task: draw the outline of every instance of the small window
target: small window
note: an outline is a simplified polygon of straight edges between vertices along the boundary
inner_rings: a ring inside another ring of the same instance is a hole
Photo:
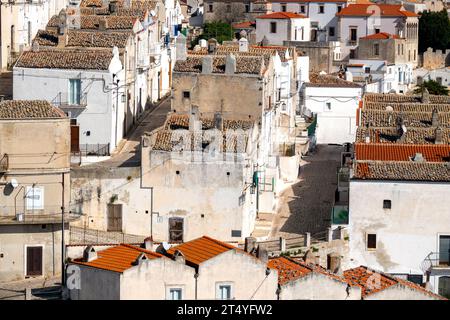
[[[383,200],[383,209],[391,209],[391,200]]]
[[[229,13],[231,12],[231,5],[228,4],[226,7],[226,12]]]
[[[172,300],[182,300],[182,289],[180,288],[171,288],[169,291],[169,299]]]
[[[183,98],[190,99],[190,91],[183,91]]]
[[[326,102],[326,111],[331,111],[331,102]]]
[[[270,32],[272,33],[276,33],[277,31],[277,27],[276,29],[277,25],[276,27],[276,22],[271,22],[270,25]]]
[[[220,300],[230,300],[231,298],[231,285],[219,285],[218,291],[218,296]]]
[[[208,4],[208,12],[213,12],[213,4]]]
[[[342,9],[342,6],[340,5],[337,6],[337,10],[338,14]]]
[[[334,37],[335,35],[335,27],[329,27],[329,35],[330,37]]]
[[[350,41],[357,41],[357,29],[355,28],[350,28]]]
[[[281,4],[281,10],[282,12],[286,12],[287,11],[287,7],[284,3],[282,6]]]
[[[251,5],[247,4],[245,6],[245,11],[247,14],[250,10],[250,6]]]
[[[369,74],[370,72],[370,67],[365,67],[364,69],[366,74]]]
[[[234,237],[241,237],[242,233],[241,234],[241,230],[231,230],[231,236]]]
[[[350,59],[354,59],[356,56],[356,50],[355,49],[351,49],[350,52]]]
[[[305,7],[306,6],[302,5],[300,7],[300,13],[305,13]]]
[[[379,55],[379,45],[380,44],[376,43],[374,45],[374,55],[377,56]]]
[[[377,241],[376,234],[367,234],[367,249],[376,249],[376,245]]]
[[[324,5],[319,5],[319,9],[318,13],[323,14],[324,12]]]
[[[375,28],[375,34],[376,34],[380,33],[380,29],[379,28]]]

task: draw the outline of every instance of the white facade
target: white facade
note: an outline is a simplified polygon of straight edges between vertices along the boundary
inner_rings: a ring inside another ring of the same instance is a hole
[[[362,94],[362,87],[328,87],[324,86],[316,87],[306,85],[304,89],[304,106],[307,110],[306,111],[317,115],[317,120],[316,135],[318,144],[342,144],[348,142],[354,142],[356,130],[356,113]]]
[[[300,18],[280,19],[260,18],[256,18],[256,42],[261,42],[264,36],[267,38],[270,45],[283,45],[283,41],[310,41],[310,23],[309,18]]]
[[[419,84],[421,80],[424,81],[432,80],[436,81],[442,85],[445,86],[450,87],[450,70],[447,66],[446,68],[441,68],[437,69],[429,70],[423,68],[415,69],[413,72],[414,76],[413,77],[413,81],[414,83]]]
[[[450,185],[446,183],[387,181],[369,181],[351,180],[350,185],[349,214],[350,260],[353,266],[363,264],[369,267],[393,274],[400,275],[423,275],[429,266],[426,260],[430,254],[439,252],[440,236],[450,235],[450,208],[445,200],[448,196],[450,189]],[[430,279],[431,289],[438,294],[438,277],[450,275],[450,268],[445,269],[432,269]],[[376,249],[368,249],[367,242],[368,234],[376,234]],[[384,209],[384,200],[391,200],[391,209]]]
[[[125,105],[122,101],[123,89],[119,87],[118,94],[111,75],[108,70],[78,70],[56,69],[36,69],[15,67],[13,77],[13,99],[36,100],[45,100],[56,104],[60,96],[67,98],[69,94],[70,79],[79,79],[81,83],[81,92],[86,101],[86,106],[68,107],[63,109],[71,118],[75,119],[80,128],[79,144],[95,145],[100,144],[104,145],[109,144],[109,153],[113,150],[123,136]],[[120,82],[124,83],[124,76],[122,71],[118,76]]]

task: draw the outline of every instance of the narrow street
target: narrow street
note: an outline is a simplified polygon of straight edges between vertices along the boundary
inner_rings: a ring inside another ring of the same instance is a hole
[[[290,237],[307,232],[311,232],[312,234],[326,230],[330,223],[330,214],[335,194],[335,189],[337,185],[336,171],[339,165],[340,155],[343,149],[341,146],[329,145],[318,145],[314,152],[310,153],[302,158],[299,180],[283,192],[280,197],[280,204],[279,209],[274,218],[270,238],[282,237]]]

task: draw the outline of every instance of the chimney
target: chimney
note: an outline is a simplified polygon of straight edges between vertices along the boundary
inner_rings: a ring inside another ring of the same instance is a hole
[[[93,246],[87,246],[84,251],[83,254],[83,261],[86,262],[90,262],[96,259],[97,259],[97,253]]]
[[[215,128],[221,131],[223,131],[223,121],[222,114],[220,112],[216,112],[214,115],[214,124]]]
[[[117,1],[115,0],[111,0],[109,3],[109,13],[112,14],[116,13],[117,3]]]
[[[443,144],[443,131],[441,127],[437,127],[435,130],[435,144]]]
[[[197,132],[202,130],[202,125],[200,120],[198,106],[191,106],[191,109],[189,117],[189,131]]]
[[[40,45],[39,45],[38,41],[34,41],[32,44],[32,46],[31,51],[35,52],[39,52]]]
[[[437,108],[433,109],[432,116],[432,126],[435,127],[439,126],[439,115],[437,109],[435,109]]]
[[[147,250],[153,250],[153,241],[152,237],[148,237],[144,239],[144,248]]]
[[[132,262],[132,265],[137,266],[135,265],[139,265],[143,262],[148,260],[147,255],[146,257],[145,253],[141,252],[138,256],[134,262]]]
[[[166,242],[161,243],[156,249],[156,252],[162,254],[162,255],[166,255],[167,254],[167,250],[169,250],[171,246]]]
[[[187,57],[186,37],[181,33],[177,36],[176,41],[176,60],[179,61],[185,61]]]
[[[178,262],[182,264],[185,264],[185,258],[182,252],[178,250],[176,250],[174,254],[174,259],[177,263]]]
[[[315,264],[315,258],[313,252],[310,250],[308,250],[305,254],[303,259],[306,264]]]
[[[244,248],[245,252],[249,253],[253,253],[253,252],[256,248],[256,238],[252,237],[246,237],[245,240],[245,246]]]
[[[257,250],[257,258],[261,260],[262,262],[266,263],[268,260],[268,253],[266,248],[265,245],[261,244],[259,244]]]
[[[263,36],[263,38],[261,42],[261,46],[268,46],[269,42],[266,36]]]
[[[228,54],[226,57],[225,73],[228,74],[235,74],[236,70],[236,57],[232,54]]]
[[[422,153],[417,153],[413,156],[412,161],[417,162],[425,162],[425,158],[423,157]]]
[[[404,123],[402,116],[399,116],[398,120],[397,121],[397,127],[398,135],[401,136],[397,139],[397,143],[403,143],[405,142],[407,129]]]
[[[421,103],[422,102],[424,104],[429,104],[430,102],[429,91],[424,87],[422,91]]]
[[[205,74],[211,74],[213,70],[213,58],[214,57],[206,55],[208,56],[204,56],[202,60],[202,73]]]
[[[333,273],[339,273],[341,269],[341,258],[339,254],[335,253],[331,253],[327,255],[327,270],[328,270]]]
[[[104,18],[99,20],[98,29],[100,31],[106,31],[108,28],[108,23],[106,18]]]
[[[248,52],[248,41],[245,37],[241,37],[243,38],[239,39],[239,52]]]
[[[208,54],[211,54],[215,53],[215,52],[217,48],[217,43],[218,43],[216,39],[212,38],[208,40]]]

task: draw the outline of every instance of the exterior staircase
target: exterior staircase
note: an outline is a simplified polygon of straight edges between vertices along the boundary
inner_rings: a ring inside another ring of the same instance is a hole
[[[268,213],[259,213],[257,218],[255,222],[255,226],[254,230],[251,237],[255,237],[258,241],[263,241],[267,240],[270,234],[274,217],[274,214]]]
[[[0,101],[4,99],[12,99],[13,93],[13,72],[11,71],[8,71],[4,72],[0,72]]]

